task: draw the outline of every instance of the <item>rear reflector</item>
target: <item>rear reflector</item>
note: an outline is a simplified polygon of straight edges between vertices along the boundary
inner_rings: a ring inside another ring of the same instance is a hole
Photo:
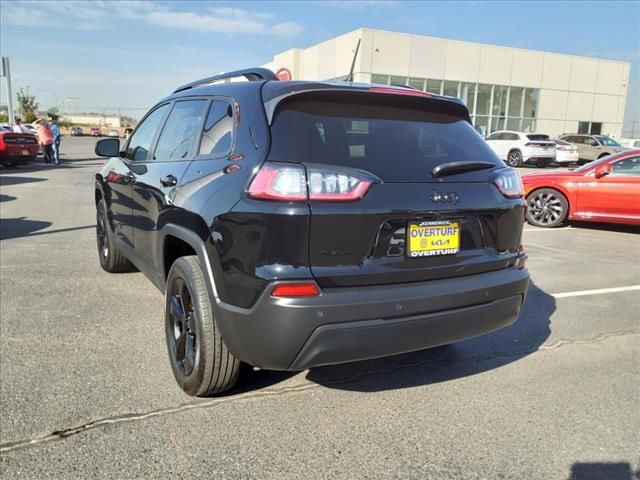
[[[518,269],[522,269],[526,268],[526,263],[528,256],[525,249],[523,245],[521,244],[518,248],[518,254],[517,267]]]
[[[275,286],[270,294],[274,297],[293,297],[314,296],[318,296],[320,292],[314,283],[301,283],[297,284],[283,284]]]

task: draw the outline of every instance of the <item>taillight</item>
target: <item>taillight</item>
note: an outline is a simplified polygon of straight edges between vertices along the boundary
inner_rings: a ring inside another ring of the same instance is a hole
[[[381,181],[371,174],[350,168],[282,163],[267,163],[262,166],[249,186],[248,193],[250,197],[271,200],[294,201],[304,201],[308,200],[342,202],[354,201],[362,198],[366,193],[372,184]]]
[[[562,146],[558,146],[557,145],[556,150],[560,151],[564,151],[569,150],[566,147]]]
[[[271,293],[272,297],[291,297],[314,296],[318,296],[320,293],[315,283],[297,283],[293,284],[281,284],[274,287]]]
[[[508,168],[508,169],[500,170],[493,178],[493,182],[501,193],[508,198],[519,198],[524,196],[524,188],[520,176],[516,170]]]
[[[306,174],[303,166],[299,165],[283,164],[284,165],[265,164],[259,171],[251,183],[248,192],[250,197],[271,200],[296,201],[303,201],[307,200]]]

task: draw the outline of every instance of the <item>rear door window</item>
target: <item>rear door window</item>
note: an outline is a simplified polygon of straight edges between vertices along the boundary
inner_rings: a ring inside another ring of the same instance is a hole
[[[188,100],[188,101],[177,101],[168,117],[158,141],[154,154],[153,159],[158,161],[181,160],[188,158],[202,123],[208,100]]]
[[[422,182],[431,180],[431,170],[441,163],[467,161],[490,161],[501,167],[502,163],[482,138],[466,120],[451,114],[429,111],[423,107],[405,108],[376,104],[372,101],[354,103],[308,100],[292,100],[282,106],[276,115],[271,129],[272,143],[269,157],[271,161],[329,164],[362,169],[370,172],[387,182]]]

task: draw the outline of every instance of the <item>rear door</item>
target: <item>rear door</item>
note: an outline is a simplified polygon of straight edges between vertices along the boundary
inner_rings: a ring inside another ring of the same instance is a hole
[[[173,198],[180,182],[194,155],[195,144],[200,135],[204,117],[209,104],[209,99],[199,98],[198,99],[180,100],[173,104],[151,152],[143,161],[138,162],[132,168],[134,175],[132,196],[135,207],[133,219],[135,249],[148,266],[152,266],[158,271],[162,270],[159,263],[160,249],[157,239],[158,232],[170,217],[173,210]]]
[[[277,113],[272,126],[272,145],[268,160],[302,163],[306,166],[310,194],[318,193],[331,198],[348,187],[350,172],[366,172],[376,178],[364,197],[352,202],[310,200],[310,224],[309,259],[312,271],[319,284],[324,287],[399,283],[465,275],[504,268],[512,262],[519,243],[524,211],[522,200],[505,199],[490,179],[496,172],[505,166],[464,117],[447,107],[447,103],[440,100],[394,98],[405,96],[393,94],[359,94],[349,98],[334,98],[329,95],[321,100],[289,100]],[[490,161],[490,168],[438,177],[431,172],[437,166],[448,162]]]

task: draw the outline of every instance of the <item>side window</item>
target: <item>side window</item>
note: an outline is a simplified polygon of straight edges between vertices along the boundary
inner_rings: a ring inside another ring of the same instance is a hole
[[[575,144],[584,144],[583,137],[575,136],[569,138],[568,141]]]
[[[620,160],[612,164],[612,170],[611,175],[616,176],[633,176],[635,177],[640,176],[640,156],[636,157],[631,157]]]
[[[486,140],[498,140],[500,135],[499,133],[494,133],[489,136]]]
[[[176,102],[166,121],[155,150],[153,159],[158,161],[179,160],[186,158],[189,154],[194,142],[198,135],[199,131],[208,101],[206,100],[189,100]]]
[[[516,133],[509,133],[508,136],[509,136],[509,140],[516,141],[517,141],[521,140],[520,136]]]
[[[584,137],[583,143],[588,144],[586,145],[592,146],[594,147],[599,145],[599,144],[594,138],[590,137]]]
[[[135,161],[143,161],[148,159],[149,151],[156,133],[169,107],[169,104],[165,104],[156,109],[145,118],[133,134],[128,144],[127,149],[125,154],[125,158]]]
[[[234,123],[233,116],[233,109],[230,103],[220,100],[213,100],[205,123],[199,150],[199,155],[218,157],[224,156],[230,152],[233,142],[233,127]]]

